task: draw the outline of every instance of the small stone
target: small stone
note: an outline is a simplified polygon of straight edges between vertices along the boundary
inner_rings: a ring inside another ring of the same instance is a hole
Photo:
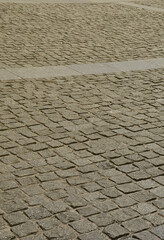
[[[74,230],[75,229],[77,232],[82,233],[86,233],[96,229],[97,227],[96,225],[87,220],[78,220],[80,221],[76,221],[70,224]]]
[[[7,214],[9,215],[4,215],[4,219],[12,226],[22,223],[26,222],[28,219],[23,213],[19,212],[14,212],[16,213]]]
[[[37,207],[29,208],[29,209],[25,211],[26,215],[31,219],[37,219],[37,220],[51,216],[50,212],[46,209],[45,208],[40,206],[41,207]]]
[[[103,231],[108,236],[113,239],[115,239],[128,235],[128,231],[127,230],[116,223],[113,224],[106,227],[105,228]]]
[[[36,224],[31,222],[28,222],[12,227],[12,231],[18,235],[19,237],[23,237],[33,233],[36,233],[38,230]]]
[[[150,231],[153,233],[157,236],[163,240],[164,238],[164,224],[162,225],[154,228]]]
[[[91,231],[93,232],[83,234],[78,237],[78,239],[83,240],[108,240],[108,239],[103,233],[96,231]]]
[[[57,218],[63,223],[67,223],[79,220],[81,217],[78,213],[69,211],[70,212],[65,212],[57,214]]]
[[[138,219],[134,219],[124,222],[123,225],[125,228],[132,232],[138,232],[146,229],[150,227],[149,226],[148,222],[145,221],[145,220],[137,218]]]
[[[53,218],[50,218],[46,219],[48,218],[41,220],[39,220],[38,223],[40,227],[44,230],[48,230],[53,228],[59,225],[60,223],[56,218],[52,217]]]
[[[113,223],[115,221],[114,218],[114,217],[107,213],[102,213],[89,217],[89,220],[95,223],[97,226],[102,227],[106,226]]]

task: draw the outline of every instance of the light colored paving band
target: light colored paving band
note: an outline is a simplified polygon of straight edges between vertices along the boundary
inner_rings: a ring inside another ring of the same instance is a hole
[[[164,68],[164,58],[154,58],[156,59],[138,60],[125,61],[117,62],[99,63],[79,64],[75,64],[63,66],[55,66],[33,67],[12,68],[4,69],[0,69],[0,80],[12,80],[24,78],[25,79],[32,79],[47,78],[45,79],[63,76],[70,76],[94,74],[104,74],[115,73],[131,71],[141,71],[155,69]]]
[[[121,2],[118,4],[129,6],[138,8],[147,10],[152,11],[160,12],[164,12],[164,9],[155,7],[147,6],[139,4],[137,4],[129,2]]]

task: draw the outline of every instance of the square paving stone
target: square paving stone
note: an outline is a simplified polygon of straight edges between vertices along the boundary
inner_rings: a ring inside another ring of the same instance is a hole
[[[119,209],[112,211],[111,210],[111,214],[117,221],[122,222],[128,220],[129,220],[138,216],[139,216],[139,214],[131,209],[132,208],[122,208],[124,209]]]
[[[150,231],[153,233],[157,236],[163,240],[164,238],[164,224],[162,225],[154,228]]]
[[[0,239],[3,240],[11,240],[15,239],[15,235],[9,230],[5,229],[3,230],[1,230],[0,233]]]
[[[153,214],[146,215],[144,218],[150,222],[151,222],[153,226],[158,226],[164,224],[164,216],[162,216],[157,213],[153,213]]]
[[[67,211],[65,210],[69,209],[69,207],[65,202],[61,200],[56,200],[58,201],[52,201],[45,203],[44,202],[44,207],[49,211],[56,214],[57,213]]]
[[[150,192],[145,190],[146,191],[144,191],[133,193],[130,195],[131,197],[132,198],[139,202],[145,202],[153,200],[157,198],[156,195]]]
[[[142,219],[138,218],[137,219],[133,219],[125,222],[123,224],[124,227],[130,231],[136,233],[134,232],[138,232],[149,228],[149,226],[148,222]]]
[[[8,213],[14,212],[16,211],[23,210],[27,208],[27,205],[21,200],[17,200],[16,198],[16,200],[5,202],[0,202],[0,205],[2,209],[3,210]]]
[[[37,234],[33,235],[35,234],[25,237],[21,238],[21,240],[47,240],[47,239],[42,233],[40,234],[35,235]]]
[[[164,202],[163,198],[158,200],[157,200],[153,202],[154,205],[160,209],[164,209]]]
[[[101,227],[106,226],[113,223],[115,221],[114,217],[107,213],[102,213],[89,217],[89,220],[93,222],[98,226]]]
[[[36,185],[32,184],[34,185],[25,186],[27,187],[22,187],[22,189],[27,195],[32,196],[43,193],[44,191],[40,186],[35,184]]]
[[[107,212],[118,208],[116,204],[110,200],[101,201],[99,200],[95,200],[97,201],[93,201],[93,205],[99,209],[104,212]]]
[[[92,232],[84,234],[82,234],[82,235],[78,237],[78,239],[83,240],[109,240],[109,238],[102,233],[97,231],[92,231]]]
[[[29,208],[29,209],[25,211],[26,215],[31,219],[41,219],[51,216],[51,214],[48,210],[43,207],[39,206],[41,207],[37,207]]]
[[[137,239],[142,240],[148,240],[146,239],[151,240],[161,240],[153,234],[147,231],[143,231],[143,232],[138,233],[133,236],[137,237]]]
[[[148,203],[140,203],[136,205],[131,208],[138,212],[142,215],[143,215],[154,212],[157,210],[156,207],[155,208],[152,204]]]
[[[38,221],[39,226],[44,230],[48,230],[53,228],[59,225],[61,223],[54,217],[50,218],[48,218],[41,220]]]
[[[137,203],[136,202],[135,200],[131,198],[126,195],[123,196],[119,197],[115,199],[115,202],[121,207],[126,207],[131,206]]]
[[[77,233],[75,233],[75,231],[70,227],[65,225],[61,225],[56,227],[55,228],[45,232],[46,233],[44,233],[47,238],[50,239],[68,240],[72,240],[76,239]]]
[[[164,186],[160,186],[162,187],[158,187],[150,190],[151,192],[152,193],[161,198],[164,198]]]
[[[4,215],[4,219],[12,226],[22,223],[26,222],[28,219],[22,212],[14,212],[16,213],[7,214],[9,215]]]
[[[79,220],[81,217],[78,213],[71,211],[73,212],[69,211],[67,212],[60,213],[56,215],[59,220],[63,223],[67,223]]]
[[[138,186],[137,185],[137,184],[132,183],[129,183],[125,184],[119,185],[118,184],[117,189],[123,192],[124,193],[131,193],[136,192],[141,190],[142,189]]]
[[[70,226],[72,226],[74,230],[75,230],[80,233],[86,233],[96,229],[98,227],[93,223],[91,222],[86,219],[82,220],[76,221],[72,223],[70,223]]]
[[[127,230],[116,223],[113,224],[108,226],[104,228],[103,232],[112,239],[117,239],[122,237],[128,235],[128,231]]]
[[[100,212],[100,210],[91,206],[85,206],[87,207],[83,207],[76,210],[80,213],[78,214],[80,214],[85,217],[93,215]]]
[[[31,222],[28,222],[12,227],[12,231],[18,235],[19,237],[23,237],[37,232],[38,230],[38,229],[35,223]]]

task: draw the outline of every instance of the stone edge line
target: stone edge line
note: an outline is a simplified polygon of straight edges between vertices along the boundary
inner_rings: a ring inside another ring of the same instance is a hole
[[[27,79],[52,78],[54,77],[83,75],[96,74],[106,74],[123,72],[134,71],[142,71],[154,69],[164,68],[164,58],[151,58],[153,59],[139,60],[122,61],[118,62],[98,63],[79,64],[75,64],[62,66],[54,66],[32,67],[11,68],[5,69],[0,69],[0,80],[6,80]]]

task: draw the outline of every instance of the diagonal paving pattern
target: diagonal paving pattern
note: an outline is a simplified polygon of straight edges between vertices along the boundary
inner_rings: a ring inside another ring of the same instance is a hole
[[[26,4],[1,3],[2,37],[0,80],[0,221],[0,240],[55,240],[164,240],[164,101],[163,24],[163,13],[137,7],[127,6],[118,3],[80,4],[46,4],[42,4],[40,0],[39,4]]]
[[[164,100],[163,69],[129,72],[112,74],[60,77],[52,79],[19,79],[12,81],[0,81],[0,88],[2,92],[0,99],[1,103],[1,117],[0,186],[1,229],[0,240],[9,235],[11,240],[15,237],[22,240],[33,239],[127,239],[131,236],[141,239],[164,239],[162,234],[164,223],[163,207],[164,190],[163,181],[164,159],[163,136],[164,132],[163,123],[163,109]]]

